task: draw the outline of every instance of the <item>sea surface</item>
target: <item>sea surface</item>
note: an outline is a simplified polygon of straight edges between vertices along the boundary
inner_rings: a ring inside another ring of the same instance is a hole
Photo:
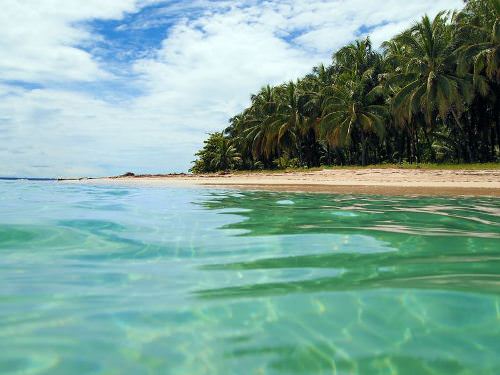
[[[500,198],[396,197],[308,194],[186,188],[75,185],[46,181],[0,181],[0,374],[384,374],[500,374]]]

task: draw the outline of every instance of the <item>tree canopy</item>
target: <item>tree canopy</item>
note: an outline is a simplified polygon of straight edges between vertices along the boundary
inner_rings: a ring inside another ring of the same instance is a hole
[[[256,94],[251,96],[250,106],[230,119],[229,125],[223,132],[211,134],[203,149],[197,153],[192,171],[196,173],[235,169],[249,170],[267,168],[312,167],[323,165],[362,165],[379,163],[426,162],[495,162],[500,160],[500,110],[498,97],[500,93],[500,0],[468,0],[460,12],[441,12],[431,19],[426,15],[418,22],[375,49],[368,38],[350,43],[333,54],[331,64],[314,67],[311,73],[293,82],[287,82],[277,86],[265,86]]]

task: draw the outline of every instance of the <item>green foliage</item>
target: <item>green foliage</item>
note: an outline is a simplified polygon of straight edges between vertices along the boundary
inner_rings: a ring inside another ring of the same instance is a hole
[[[298,158],[291,158],[286,154],[284,155],[279,157],[273,160],[273,164],[276,168],[280,169],[299,168],[301,167],[300,162]]]
[[[421,21],[383,44],[381,53],[373,49],[369,39],[360,40],[343,47],[333,55],[331,66],[320,65],[302,79],[276,86],[267,85],[251,98],[250,106],[232,118],[224,133],[212,133],[197,157],[192,171],[196,173],[233,169],[253,170],[316,167],[323,165],[361,165],[372,164],[494,162],[500,161],[500,107],[498,97],[500,90],[500,0],[468,0],[460,12],[441,12],[434,19],[424,16]]]
[[[219,132],[210,134],[208,139],[204,142],[205,146],[196,154],[197,159],[194,163],[194,165],[190,171],[194,173],[204,173],[229,170],[237,168],[241,163],[241,158],[235,147],[231,144],[231,140]]]

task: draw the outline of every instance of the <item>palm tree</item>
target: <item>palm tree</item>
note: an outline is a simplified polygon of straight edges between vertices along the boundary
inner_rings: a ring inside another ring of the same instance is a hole
[[[427,127],[433,129],[436,113],[442,121],[446,121],[448,114],[452,114],[456,124],[464,136],[468,136],[464,125],[461,120],[461,116],[465,108],[465,104],[471,101],[472,95],[470,82],[466,79],[457,75],[455,67],[454,47],[452,41],[453,30],[446,17],[442,11],[431,21],[428,16],[424,16],[421,21],[409,30],[396,37],[396,42],[406,46],[405,57],[402,62],[404,66],[393,74],[387,82],[395,94],[391,101],[393,114],[397,123],[409,125],[413,129],[414,137],[413,141],[418,145],[417,128],[421,126],[427,138]],[[466,144],[469,160],[471,157],[470,147]],[[423,117],[421,122],[419,117],[421,113]]]
[[[343,48],[334,55],[338,70],[343,71],[332,85],[325,88],[324,94],[326,98],[322,114],[321,127],[322,136],[333,146],[344,146],[349,145],[355,132],[359,132],[361,140],[361,164],[366,165],[366,148],[368,139],[365,133],[371,132],[382,138],[385,132],[384,120],[383,115],[385,111],[385,106],[374,104],[371,92],[376,83],[376,69],[380,61],[380,56],[372,51],[369,38],[362,41],[357,41]]]
[[[234,146],[232,145],[230,140],[221,133],[215,133],[216,151],[212,157],[211,163],[211,167],[215,170],[225,170],[234,169],[241,161],[241,157]]]
[[[348,146],[351,142],[354,132],[358,130],[361,138],[362,156],[361,154],[362,165],[366,165],[366,151],[367,139],[365,133],[372,132],[376,134],[379,138],[383,138],[385,131],[384,120],[385,106],[379,105],[369,104],[368,97],[357,97],[355,94],[356,88],[355,82],[350,81],[343,84],[337,85],[333,88],[324,108],[321,124],[321,132],[323,137],[333,146]]]
[[[304,122],[304,118],[299,111],[299,94],[297,86],[294,82],[290,82],[276,88],[277,98],[277,106],[275,111],[269,118],[269,138],[273,140],[279,154],[283,151],[287,150],[290,155],[297,153],[297,136],[300,128]]]
[[[456,15],[457,30],[456,35],[458,47],[456,51],[458,59],[458,73],[466,77],[471,75],[475,91],[481,96],[474,104],[472,111],[477,113],[476,126],[480,128],[484,144],[490,143],[486,148],[491,148],[490,154],[495,154],[495,143],[500,150],[500,108],[497,97],[500,90],[500,0],[469,0],[463,11]],[[496,133],[496,143],[491,133],[490,128],[492,123]],[[488,102],[492,112],[488,117],[486,102]],[[493,121],[488,121],[489,117]]]
[[[451,36],[451,28],[442,12],[431,21],[427,16],[422,17],[422,21],[408,31],[401,34],[396,38],[398,42],[408,46],[408,57],[406,63],[401,72],[397,72],[389,79],[389,84],[397,87],[397,92],[393,100],[393,108],[396,118],[402,122],[410,122],[415,114],[422,112],[425,116],[425,120],[431,126],[433,115],[436,111],[443,121],[451,110],[456,114],[463,109],[467,83],[464,79],[458,77],[454,70],[455,66]]]
[[[321,63],[319,66],[313,68],[312,72],[298,82],[300,94],[298,98],[298,109],[302,117],[302,121],[298,131],[300,146],[300,157],[304,165],[311,166],[318,166],[325,151],[325,143],[320,139],[320,127],[322,112],[325,105],[326,96],[325,95],[325,88],[329,87],[333,84],[335,75],[331,66],[327,67]],[[328,146],[326,146],[326,152],[328,152]]]
[[[239,166],[241,159],[240,155],[232,144],[230,139],[225,136],[220,132],[210,133],[208,138],[204,143],[203,149],[196,153],[197,159],[191,171],[195,173],[200,173],[213,172],[221,170],[225,170],[234,169]]]
[[[263,168],[289,164],[315,166],[322,162],[339,164],[350,163],[419,161],[497,161],[500,153],[500,0],[466,0],[463,10],[453,13],[441,13],[432,19],[426,16],[410,28],[383,44],[383,54],[373,51],[369,38],[351,43],[334,54],[331,65],[318,65],[306,76],[295,81],[276,86],[265,86],[256,94],[251,96],[251,105],[233,118],[223,134],[210,135],[195,164],[196,170],[209,171],[231,168]]]
[[[466,73],[472,65],[473,71],[474,85],[484,97],[488,91],[486,78],[492,81],[500,82],[500,0],[489,0],[487,1],[473,1],[469,2],[464,10],[457,16],[458,30],[458,38],[462,44],[456,51],[459,58],[459,68],[462,73]]]
[[[269,158],[275,150],[274,140],[270,125],[270,119],[275,113],[277,105],[276,89],[268,85],[261,89],[259,93],[251,97],[251,105],[242,115],[240,122],[242,128],[239,134],[240,142],[248,145],[254,158]]]

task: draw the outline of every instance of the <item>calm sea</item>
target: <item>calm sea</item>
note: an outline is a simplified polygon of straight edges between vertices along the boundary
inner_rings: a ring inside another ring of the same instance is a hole
[[[0,181],[0,374],[500,374],[500,198],[425,198],[247,192],[209,189],[99,186],[27,181]]]

